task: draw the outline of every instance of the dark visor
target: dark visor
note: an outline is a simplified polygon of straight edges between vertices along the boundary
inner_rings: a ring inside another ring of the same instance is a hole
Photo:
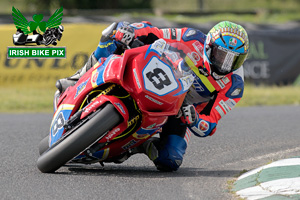
[[[211,53],[210,54],[209,58],[212,64],[212,70],[216,72],[217,74],[221,75],[225,75],[239,68],[243,63],[247,55],[248,54],[242,54],[231,51],[220,46],[214,45],[212,45]]]

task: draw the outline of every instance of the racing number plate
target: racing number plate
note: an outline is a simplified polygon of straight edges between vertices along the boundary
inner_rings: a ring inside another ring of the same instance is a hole
[[[143,77],[144,81],[145,89],[154,93],[160,96],[163,96],[177,89],[178,85],[170,67],[164,63],[156,57],[153,57],[148,63],[143,70]]]

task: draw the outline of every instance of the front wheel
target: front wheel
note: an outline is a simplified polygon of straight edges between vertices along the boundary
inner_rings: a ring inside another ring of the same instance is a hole
[[[43,139],[40,141],[39,146],[39,155],[42,155],[49,147],[49,135],[47,136]]]
[[[66,163],[79,154],[95,142],[109,130],[116,126],[122,119],[120,115],[116,110],[112,104],[108,104],[92,118],[84,124],[81,127],[58,144],[51,148],[40,156],[37,161],[37,166],[40,171],[44,173],[49,173],[54,172]]]

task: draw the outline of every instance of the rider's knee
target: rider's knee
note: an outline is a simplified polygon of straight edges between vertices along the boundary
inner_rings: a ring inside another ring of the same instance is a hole
[[[175,135],[169,135],[166,144],[159,150],[159,154],[158,158],[154,160],[154,163],[159,171],[176,171],[181,165],[183,160],[183,156],[187,147],[187,144],[183,138],[179,136]]]

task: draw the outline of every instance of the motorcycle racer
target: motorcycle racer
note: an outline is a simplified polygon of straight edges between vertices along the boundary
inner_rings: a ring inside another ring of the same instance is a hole
[[[180,167],[190,138],[192,133],[199,137],[204,137],[213,135],[216,131],[218,121],[230,111],[239,101],[243,95],[244,86],[243,63],[248,56],[249,42],[246,30],[241,26],[228,21],[224,21],[217,24],[209,31],[207,35],[196,29],[190,28],[174,28],[160,29],[151,25],[149,22],[143,21],[144,22],[130,24],[127,22],[114,23],[102,32],[102,36],[99,44],[97,48],[90,57],[86,65],[72,76],[68,78],[58,80],[56,85],[59,90],[56,95],[62,93],[68,86],[72,85],[88,70],[99,60],[100,62],[113,53],[118,53],[120,43],[130,46],[135,46],[134,42],[136,38],[146,44],[151,44],[159,39],[163,39],[169,42],[175,41],[186,44],[193,51],[188,55],[190,63],[181,63],[191,66],[194,73],[193,75],[195,79],[187,95],[181,112],[176,116],[171,116],[163,127],[159,138],[152,137],[140,147],[134,150],[133,153],[143,152],[153,161],[159,170],[166,171],[175,171]],[[116,40],[110,39],[112,35]]]

